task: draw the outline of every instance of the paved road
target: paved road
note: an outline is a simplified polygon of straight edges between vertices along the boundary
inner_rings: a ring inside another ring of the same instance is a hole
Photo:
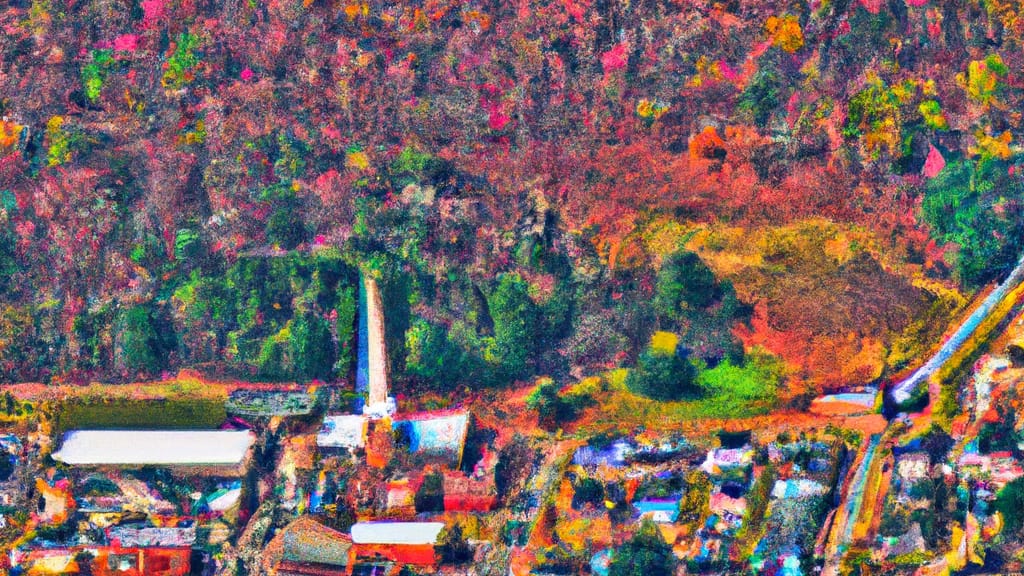
[[[822,576],[837,576],[840,571],[840,562],[851,541],[855,524],[860,516],[863,505],[865,489],[871,468],[878,452],[878,447],[882,434],[874,434],[869,438],[867,446],[859,460],[857,468],[852,474],[847,476],[850,480],[842,502],[837,510],[826,550],[826,560]]]
[[[926,383],[929,377],[942,367],[965,343],[983,321],[987,319],[1002,299],[1024,280],[1024,255],[1007,278],[989,294],[981,304],[960,326],[935,354],[930,359],[907,378],[893,387],[891,393],[893,399],[898,404],[902,404],[913,398],[918,388]]]

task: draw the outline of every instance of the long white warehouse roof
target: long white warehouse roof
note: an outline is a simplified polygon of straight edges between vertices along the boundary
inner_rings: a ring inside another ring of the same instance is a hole
[[[442,522],[406,522],[384,521],[372,521],[368,522],[358,522],[351,527],[351,533],[352,541],[357,544],[413,545],[435,545],[444,526]]]
[[[232,466],[241,464],[255,439],[250,431],[220,430],[79,430],[65,433],[61,448],[53,454],[53,459],[72,465],[199,465]]]

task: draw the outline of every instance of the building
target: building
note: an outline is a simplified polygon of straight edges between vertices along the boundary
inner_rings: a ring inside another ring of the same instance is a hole
[[[792,478],[785,480],[776,480],[771,493],[772,499],[797,499],[825,495],[828,491],[827,487],[816,481],[803,478]]]
[[[469,426],[469,416],[467,412],[450,412],[446,413],[426,413],[410,416],[403,420],[396,420],[393,424],[394,431],[407,440],[409,452],[445,457],[453,461],[453,468],[460,466]]]
[[[124,548],[116,546],[77,546],[73,547],[43,548],[28,550],[17,550],[11,553],[14,565],[24,569],[27,574],[38,575],[56,575],[82,572],[82,563],[88,562],[94,576],[184,576],[190,573],[191,548],[139,547]]]
[[[459,471],[444,472],[444,494],[443,499],[445,512],[489,512],[497,506],[497,494],[492,475],[489,479],[479,480],[467,477]]]
[[[54,459],[71,466],[101,468],[136,468],[146,466],[164,466],[184,473],[232,476],[242,474],[255,438],[251,432],[242,430],[79,430],[65,433],[60,449],[52,455]]]
[[[656,523],[671,523],[675,522],[679,514],[681,496],[675,496],[667,498],[647,498],[634,502],[633,506],[641,519],[649,519]]]
[[[439,543],[439,539],[445,524],[438,522],[407,522],[371,521],[355,523],[350,530],[357,558],[375,559],[381,558],[402,564],[433,565],[437,563],[436,547]]]
[[[142,526],[122,525],[124,526],[114,526],[106,529],[108,540],[112,545],[123,548],[145,548],[152,547],[175,548],[190,548],[196,541],[196,526],[170,527]]]
[[[282,576],[338,576],[351,574],[355,558],[355,552],[351,538],[346,535],[322,525],[309,517],[300,517],[287,526],[283,531],[282,544],[282,556],[277,568],[277,575]]]
[[[317,446],[322,449],[343,449],[356,450],[365,446],[368,426],[366,416],[360,415],[329,415],[324,417],[322,428],[318,433],[316,438]]]

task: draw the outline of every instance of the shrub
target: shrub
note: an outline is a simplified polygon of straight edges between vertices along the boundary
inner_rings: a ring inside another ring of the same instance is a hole
[[[1008,483],[998,492],[994,507],[1002,516],[1005,526],[1005,534],[1010,535],[1018,533],[1024,525],[1024,478],[1018,478]]]
[[[461,525],[457,523],[441,535],[438,547],[438,553],[443,563],[458,565],[466,564],[472,560],[473,556],[473,551],[463,534],[463,530]]]
[[[586,505],[600,506],[604,500],[605,491],[602,483],[596,479],[590,478],[582,478],[574,487],[574,492],[572,504],[573,508],[578,509]]]
[[[444,496],[443,477],[441,473],[436,471],[425,476],[421,485],[414,498],[414,504],[417,513],[426,512],[440,512],[444,510]]]

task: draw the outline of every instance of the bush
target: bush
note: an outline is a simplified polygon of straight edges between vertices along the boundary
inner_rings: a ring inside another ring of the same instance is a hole
[[[13,474],[15,467],[13,459],[9,454],[4,451],[0,451],[0,482],[7,482]]]
[[[994,507],[1002,516],[1005,526],[1005,534],[1010,535],[1017,534],[1024,525],[1024,478],[1018,478],[1008,483],[998,492]]]
[[[461,524],[455,524],[451,528],[441,535],[438,547],[438,553],[443,563],[457,565],[461,565],[470,562],[473,558],[473,551],[463,534],[463,530]]]
[[[425,476],[421,485],[414,498],[414,504],[417,513],[426,512],[440,512],[444,511],[444,494],[443,477],[441,473],[436,471]]]
[[[538,411],[538,421],[540,426],[546,430],[551,431],[557,429],[563,424],[576,418],[579,409],[586,405],[586,399],[574,397],[563,397],[560,393],[560,388],[551,378],[542,378],[534,390],[527,399],[528,407]]]
[[[598,480],[591,478],[582,478],[574,487],[574,492],[572,504],[572,508],[579,509],[586,505],[600,506],[603,502],[605,493],[603,484]]]

